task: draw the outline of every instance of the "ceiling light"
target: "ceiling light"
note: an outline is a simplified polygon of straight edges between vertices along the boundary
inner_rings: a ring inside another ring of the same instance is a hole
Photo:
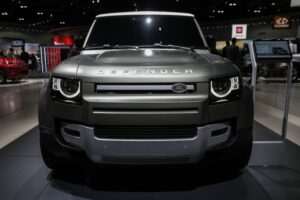
[[[148,17],[146,19],[146,23],[149,24],[152,22],[152,18]]]

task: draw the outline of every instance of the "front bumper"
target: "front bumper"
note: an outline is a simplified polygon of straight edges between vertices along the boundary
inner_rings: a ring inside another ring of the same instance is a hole
[[[150,164],[193,163],[199,162],[204,156],[206,152],[215,147],[226,142],[229,138],[232,132],[231,129],[231,125],[219,123],[217,124],[213,124],[200,127],[197,127],[196,137],[188,138],[145,139],[126,139],[104,138],[98,138],[94,133],[94,128],[75,124],[65,124],[61,126],[61,134],[64,141],[68,144],[76,147],[84,151],[89,158],[95,163],[116,164]]]
[[[46,88],[42,91],[39,106],[39,123],[42,135],[47,135],[48,139],[45,143],[49,152],[57,156],[63,157],[66,153],[71,152],[68,158],[72,157],[74,151],[78,152],[83,152],[89,159],[96,163],[131,164],[170,164],[195,163],[201,160],[210,152],[220,151],[229,152],[229,148],[235,150],[230,152],[230,156],[240,153],[239,149],[244,147],[239,145],[238,141],[252,134],[253,114],[252,94],[250,88],[243,87],[242,98],[236,101],[213,105],[209,104],[207,95],[171,95],[162,97],[153,95],[137,98],[136,96],[131,98],[119,96],[104,96],[96,97],[92,94],[92,87],[88,87],[83,90],[91,94],[84,94],[83,105],[74,105],[57,102],[52,101]],[[192,125],[197,127],[196,133],[194,137],[181,138],[151,139],[127,139],[105,138],[97,137],[95,133],[95,128],[106,126],[166,126],[188,126]],[[224,128],[228,128],[225,133],[215,136],[213,132]],[[66,133],[65,128],[75,131],[70,134]]]

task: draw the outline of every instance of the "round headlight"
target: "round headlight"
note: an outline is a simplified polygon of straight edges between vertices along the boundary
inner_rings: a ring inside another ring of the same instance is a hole
[[[237,77],[233,77],[235,78],[222,78],[214,80],[211,81],[211,92],[214,96],[218,98],[222,98],[226,97],[234,90],[240,89],[239,88],[239,78]]]
[[[73,98],[79,95],[80,91],[80,82],[78,80],[68,79],[61,79],[60,82],[60,91],[62,95],[68,98]]]

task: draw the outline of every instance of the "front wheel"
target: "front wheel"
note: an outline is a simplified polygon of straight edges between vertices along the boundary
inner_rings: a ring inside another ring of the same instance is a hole
[[[215,152],[210,155],[211,156],[213,161],[208,165],[209,167],[219,171],[225,172],[237,172],[243,170],[247,165],[250,159],[251,154],[252,150],[253,137],[252,132],[248,132],[250,133],[241,133],[243,134],[242,138],[238,139],[239,140],[234,143],[237,143],[232,145],[235,147],[230,147],[227,149],[222,149]]]
[[[60,158],[53,155],[48,152],[45,147],[41,146],[41,151],[42,157],[47,167],[53,170],[63,170],[65,167],[65,162],[63,162]]]
[[[235,171],[239,171],[244,169],[247,165],[250,159],[251,154],[252,150],[252,140],[250,145],[249,143],[248,146],[248,147],[244,149],[240,155],[236,157],[234,157],[224,161],[224,163],[222,164],[225,168],[226,170]]]
[[[40,148],[42,157],[47,167],[53,170],[58,171],[63,171],[68,168],[69,165],[70,167],[70,163],[68,161],[68,159],[63,158],[50,153],[48,150],[49,146],[51,144],[44,135],[45,134],[40,134]]]

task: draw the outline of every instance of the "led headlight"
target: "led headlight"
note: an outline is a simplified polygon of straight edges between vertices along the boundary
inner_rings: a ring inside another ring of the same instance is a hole
[[[52,97],[58,100],[71,100],[76,101],[76,99],[80,96],[80,92],[81,84],[80,80],[74,79],[63,78],[59,78],[53,77],[52,80]]]
[[[239,77],[235,77],[231,78],[225,78],[215,79],[210,81],[210,89],[212,96],[216,99],[224,99],[236,96],[237,92],[239,93],[240,89],[240,81]]]

